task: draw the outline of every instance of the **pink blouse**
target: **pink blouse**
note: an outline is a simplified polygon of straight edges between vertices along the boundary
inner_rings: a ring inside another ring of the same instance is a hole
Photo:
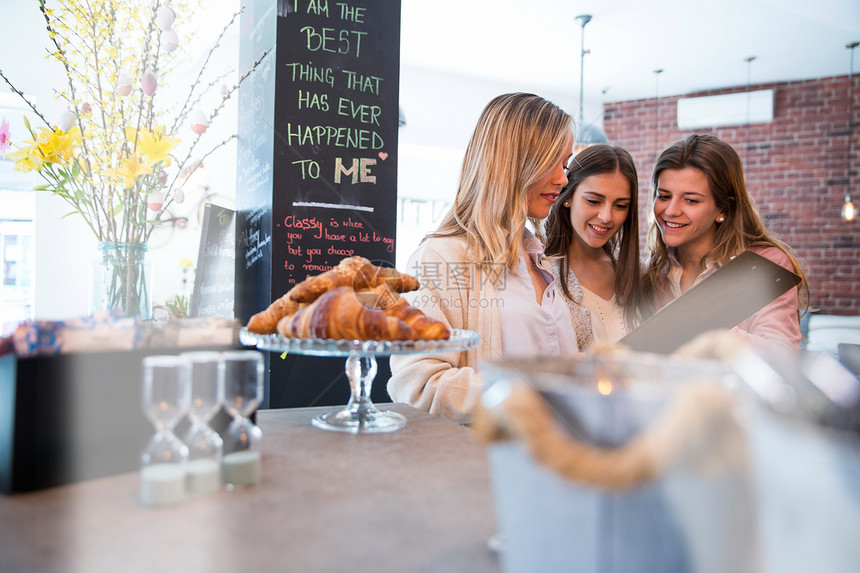
[[[777,342],[799,350],[800,346],[801,334],[798,316],[798,288],[794,287],[732,329],[732,331],[746,337],[751,341],[768,342]],[[657,287],[656,301],[659,307],[664,306],[682,294],[680,284],[682,269],[670,248],[670,263],[661,275],[662,280]],[[775,247],[757,247],[749,249],[790,270],[794,270],[790,259],[783,251]],[[694,281],[694,285],[713,273],[720,265],[710,264]]]

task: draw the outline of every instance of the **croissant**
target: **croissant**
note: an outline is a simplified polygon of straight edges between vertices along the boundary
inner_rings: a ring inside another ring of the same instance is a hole
[[[280,319],[296,312],[302,306],[291,298],[292,289],[280,298],[276,300],[267,308],[251,317],[247,325],[248,332],[260,334],[274,334],[277,330],[277,325]]]
[[[368,340],[414,340],[418,338],[416,332],[402,321],[378,309],[363,305],[350,286],[332,288],[311,304],[298,310],[295,314],[282,318],[277,325],[277,331],[283,336],[291,338],[306,338]]]
[[[395,292],[386,284],[382,284],[370,289],[355,291],[356,298],[364,305],[369,307],[373,307],[384,311],[397,303],[397,300],[401,298],[399,294]]]
[[[428,317],[419,309],[412,306],[402,297],[398,297],[397,302],[392,306],[384,310],[385,313],[399,319],[415,330],[420,340],[432,340],[449,339],[451,334],[449,328],[442,322]]]
[[[409,292],[417,290],[420,285],[418,279],[408,274],[399,272],[395,268],[375,266],[376,274],[372,286],[377,286],[383,284],[387,285],[394,291],[398,293]]]
[[[385,314],[395,317],[404,322],[414,330],[420,340],[437,340],[450,338],[450,329],[442,322],[428,317],[419,309],[414,307],[396,293],[387,284],[383,284],[370,290],[355,293],[363,304],[380,308]]]
[[[292,289],[292,299],[297,302],[308,303],[312,302],[325,292],[334,288],[344,286],[350,286],[356,291],[375,287],[381,284],[386,284],[398,292],[406,292],[416,290],[419,286],[418,280],[412,276],[399,272],[395,269],[382,267],[374,265],[364,257],[355,256],[344,259],[335,267],[319,275],[307,278]]]

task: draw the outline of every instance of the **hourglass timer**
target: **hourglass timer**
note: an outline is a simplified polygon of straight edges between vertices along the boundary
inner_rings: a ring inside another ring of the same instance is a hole
[[[248,350],[246,351],[231,351],[222,353],[224,365],[224,405],[233,419],[228,427],[224,441],[224,454],[222,460],[222,480],[228,487],[253,485],[259,481],[261,472],[261,462],[259,443],[263,433],[249,418],[260,404],[263,397],[264,364],[262,356],[258,351]]]
[[[212,351],[184,352],[181,356],[188,362],[191,398],[188,416],[191,423],[184,440],[189,449],[189,456],[185,476],[186,492],[192,494],[206,494],[215,492],[221,486],[220,468],[223,444],[221,437],[210,427],[209,422],[222,406],[224,392],[224,364],[220,353]]]
[[[189,454],[187,446],[173,433],[173,428],[189,409],[190,399],[189,371],[183,358],[175,356],[150,356],[143,359],[143,376],[142,407],[145,414],[157,430],[141,457],[140,502],[146,505],[164,505],[180,501],[184,496],[185,466]]]

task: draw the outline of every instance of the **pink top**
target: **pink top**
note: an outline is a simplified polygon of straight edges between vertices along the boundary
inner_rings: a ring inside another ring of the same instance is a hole
[[[794,287],[732,329],[732,332],[745,336],[752,342],[777,342],[799,350],[801,337],[798,315],[798,289]],[[669,265],[664,270],[657,288],[656,301],[661,308],[682,294],[680,284],[682,269],[674,254],[674,249],[670,249]],[[791,261],[783,251],[775,247],[755,247],[750,250],[780,265],[789,270],[794,271]],[[706,268],[694,281],[694,285],[713,273],[720,265],[710,263]]]

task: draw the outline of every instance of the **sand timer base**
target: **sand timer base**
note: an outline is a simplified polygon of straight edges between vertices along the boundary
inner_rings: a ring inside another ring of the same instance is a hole
[[[371,404],[370,407],[351,408],[347,407],[341,410],[328,412],[317,417],[312,420],[313,426],[326,430],[353,433],[381,433],[398,431],[406,426],[407,420],[403,415],[389,411],[381,411]]]

